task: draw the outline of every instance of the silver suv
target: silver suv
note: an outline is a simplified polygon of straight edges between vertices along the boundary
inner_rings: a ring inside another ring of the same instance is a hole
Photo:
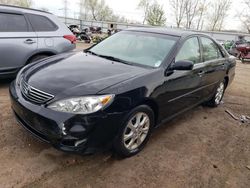
[[[10,77],[15,76],[19,69],[28,64],[43,58],[60,53],[66,52],[75,49],[76,45],[76,37],[72,33],[66,26],[65,24],[61,23],[57,17],[50,13],[38,10],[15,7],[15,6],[0,5],[0,78]]]

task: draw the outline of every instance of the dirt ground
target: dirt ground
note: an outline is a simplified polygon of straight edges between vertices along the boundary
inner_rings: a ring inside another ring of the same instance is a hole
[[[134,157],[126,159],[120,159],[114,156],[110,152],[97,154],[89,156],[70,155],[56,150],[49,145],[42,143],[31,136],[20,126],[16,122],[11,111],[8,93],[8,86],[10,81],[0,81],[0,188],[17,187],[47,187],[51,188],[74,187],[99,187],[103,188],[108,187],[120,188],[127,187],[155,187],[159,188],[190,187],[208,187],[215,188],[220,187],[243,188],[250,187],[250,152],[250,126],[241,125],[224,112],[227,108],[237,114],[246,114],[250,115],[250,64],[237,63],[236,77],[233,83],[226,92],[223,105],[215,109],[204,107],[198,107],[162,126],[154,132],[147,146],[141,153]],[[82,44],[77,48],[82,48],[86,46]]]

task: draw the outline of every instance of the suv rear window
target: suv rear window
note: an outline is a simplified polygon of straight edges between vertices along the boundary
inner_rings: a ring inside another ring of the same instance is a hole
[[[58,27],[48,18],[44,16],[36,15],[32,14],[28,14],[28,17],[31,24],[35,32],[36,31],[54,31],[58,29]]]
[[[0,32],[27,32],[28,30],[28,25],[24,16],[25,15],[14,14],[4,13],[0,13]]]

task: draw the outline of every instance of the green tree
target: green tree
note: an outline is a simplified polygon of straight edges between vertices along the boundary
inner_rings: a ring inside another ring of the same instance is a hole
[[[163,6],[159,4],[155,1],[152,5],[150,5],[147,17],[146,16],[146,20],[149,25],[156,26],[161,26],[165,25],[166,22],[165,13],[163,9]]]
[[[85,2],[84,4],[87,10],[89,10],[90,13],[93,20],[100,21],[108,21],[112,18],[114,14],[112,9],[107,5],[106,4],[105,0],[100,0],[102,1],[96,0],[85,0]]]
[[[19,6],[29,8],[32,6],[32,0],[0,0],[0,4],[4,4],[9,5]]]

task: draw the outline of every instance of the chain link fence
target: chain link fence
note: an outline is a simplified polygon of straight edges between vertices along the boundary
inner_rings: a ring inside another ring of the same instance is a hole
[[[71,25],[78,25],[82,29],[90,27],[101,27],[103,32],[107,32],[108,29],[116,29],[121,30],[126,29],[132,27],[154,27],[152,26],[145,25],[139,24],[135,24],[119,23],[115,22],[97,21],[89,21],[71,18],[60,17],[58,18],[68,26]],[[214,38],[220,41],[225,41],[229,40],[230,41],[232,40],[237,41],[239,38],[239,36],[245,36],[246,41],[250,41],[250,34],[243,33],[225,32],[202,31],[191,30],[192,31],[201,33],[209,35]],[[170,27],[166,27],[166,29],[173,29]]]

